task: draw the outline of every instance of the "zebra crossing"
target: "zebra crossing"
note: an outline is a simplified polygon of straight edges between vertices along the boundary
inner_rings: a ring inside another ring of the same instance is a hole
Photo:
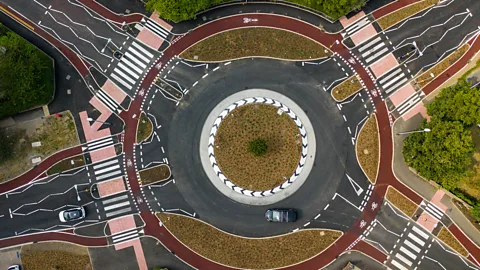
[[[111,137],[107,137],[103,138],[87,143],[87,146],[82,148],[83,151],[87,151],[91,152],[105,148],[111,146],[115,144],[114,138],[110,136]]]
[[[164,40],[168,40],[169,36],[170,36],[170,32],[161,25],[154,21],[155,20],[147,19],[146,22],[143,18],[142,22],[143,22],[145,27],[153,33]]]
[[[368,66],[379,60],[388,54],[390,50],[387,43],[386,39],[382,35],[378,35],[359,45],[355,49],[366,64]]]
[[[400,66],[387,73],[385,76],[381,77],[381,79],[377,80],[377,83],[384,92],[388,95],[392,93],[407,83],[409,79],[405,74]]]
[[[93,172],[94,176],[97,181],[97,182],[110,180],[115,178],[122,177],[124,174],[121,164],[120,157],[115,157],[111,159],[102,160],[101,162],[93,164],[92,169],[93,167]]]
[[[429,202],[425,203],[425,201],[422,201],[420,205],[423,206],[424,210],[426,210],[430,215],[434,217],[438,220],[440,221],[444,215],[445,214],[443,210],[439,208],[435,205]]]
[[[130,90],[134,87],[152,59],[155,56],[144,47],[135,41],[132,41],[131,45],[127,48],[125,53],[122,56],[116,67],[113,70],[110,76],[114,81],[129,90]]]
[[[110,111],[120,113],[122,110],[116,102],[116,101],[112,99],[109,95],[102,90],[98,90],[95,94],[95,95],[98,99],[102,101],[102,102]]]
[[[110,218],[118,216],[122,214],[130,213],[133,209],[130,197],[128,193],[126,192],[122,192],[105,198],[101,200],[101,205],[103,208],[104,213],[106,218]]]
[[[402,233],[402,236],[405,235],[401,241],[400,239],[399,245],[394,245],[394,249],[390,253],[390,264],[393,266],[392,269],[397,269],[404,270],[416,268],[415,265],[419,265],[423,254],[426,253],[431,244],[428,244],[431,238],[429,234],[419,227],[413,225],[410,227],[410,231]],[[406,225],[409,226],[410,222]],[[398,249],[395,248],[398,246]]]
[[[110,236],[110,242],[114,245],[120,244],[128,241],[137,239],[141,236],[144,235],[144,231],[145,230],[137,228],[136,228],[124,231],[114,234]]]
[[[372,24],[372,22],[369,17],[370,16],[365,16],[361,18],[354,23],[345,28],[343,33],[341,34],[345,37],[346,36],[351,36],[371,24]]]
[[[422,100],[425,96],[426,95],[422,92],[424,91],[421,91],[414,94],[401,103],[400,105],[395,108],[396,113],[400,116],[402,115],[412,108]]]

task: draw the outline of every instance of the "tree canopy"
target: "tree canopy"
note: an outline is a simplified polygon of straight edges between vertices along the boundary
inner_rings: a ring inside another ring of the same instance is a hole
[[[161,18],[173,21],[178,22],[195,18],[195,15],[200,12],[207,9],[212,6],[226,2],[230,2],[233,0],[147,0],[145,3],[146,8],[151,11],[156,10]],[[362,7],[366,1],[364,0],[290,0],[290,2],[317,10],[329,16],[333,19],[336,19],[348,13],[353,9]]]
[[[470,126],[476,123],[480,123],[480,91],[476,88],[472,88],[469,84],[464,81],[460,81],[459,83],[453,86],[443,89],[440,94],[436,97],[434,102],[426,105],[428,114],[436,117],[444,121],[461,121],[465,126]]]
[[[0,46],[3,51],[0,51],[0,119],[35,106],[46,104],[52,96],[53,90],[53,69],[51,60],[34,46],[16,34],[10,31],[6,31],[4,26],[0,26]]]

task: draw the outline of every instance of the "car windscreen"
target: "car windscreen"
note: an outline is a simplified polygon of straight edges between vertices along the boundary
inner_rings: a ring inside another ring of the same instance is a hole
[[[65,212],[64,215],[65,219],[74,219],[79,217],[80,215],[80,211],[78,210],[73,210],[71,211]]]
[[[281,212],[277,211],[273,211],[272,220],[277,222],[280,221],[281,221],[281,216],[282,216]]]

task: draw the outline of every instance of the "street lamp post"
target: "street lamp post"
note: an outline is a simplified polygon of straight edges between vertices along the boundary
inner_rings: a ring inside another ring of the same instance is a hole
[[[88,121],[93,122],[97,122],[102,123],[108,125],[113,125],[109,122],[104,121],[106,122],[104,122],[92,119],[93,118],[87,118]]]
[[[404,135],[414,133],[420,133],[427,132],[431,132],[431,129],[427,128],[426,128],[422,130],[417,130],[405,132],[400,132],[396,134],[398,135]]]

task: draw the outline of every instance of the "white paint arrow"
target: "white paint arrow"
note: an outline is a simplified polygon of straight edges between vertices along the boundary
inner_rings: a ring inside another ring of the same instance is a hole
[[[363,193],[363,189],[361,188],[359,184],[357,184],[347,173],[346,175],[351,184],[357,195],[358,196],[359,196]]]

